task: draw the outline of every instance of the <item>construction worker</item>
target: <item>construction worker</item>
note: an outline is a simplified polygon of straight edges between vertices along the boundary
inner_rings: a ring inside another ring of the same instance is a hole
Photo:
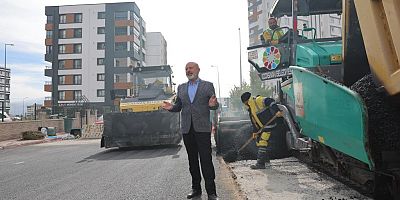
[[[257,160],[256,166],[252,164],[251,169],[264,169],[270,166],[270,160],[271,146],[270,144],[274,142],[274,134],[277,134],[274,129],[277,125],[276,119],[267,124],[276,114],[278,117],[282,117],[282,113],[277,106],[274,99],[260,96],[255,97],[251,96],[251,92],[244,92],[241,96],[241,100],[245,105],[249,113],[251,121],[253,125],[254,131],[253,135],[253,139],[256,139],[256,146],[258,147]]]
[[[263,43],[267,43],[267,42],[273,45],[276,45],[279,41],[279,40],[284,34],[282,30],[277,24],[277,20],[274,18],[269,18],[268,23],[269,28],[263,32],[262,36],[261,34],[261,39]]]

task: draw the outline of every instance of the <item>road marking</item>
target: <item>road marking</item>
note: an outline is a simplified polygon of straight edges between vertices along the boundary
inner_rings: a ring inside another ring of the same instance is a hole
[[[13,163],[16,165],[25,163],[23,161],[21,162]]]

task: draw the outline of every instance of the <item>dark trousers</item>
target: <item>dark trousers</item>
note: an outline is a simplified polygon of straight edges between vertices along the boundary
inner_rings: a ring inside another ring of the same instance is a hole
[[[188,155],[189,165],[189,169],[192,179],[192,189],[201,190],[201,179],[199,161],[200,156],[200,161],[202,174],[205,181],[205,185],[207,194],[216,194],[216,188],[214,180],[215,178],[215,174],[214,167],[212,161],[211,138],[211,132],[195,132],[192,125],[188,134],[183,134],[183,139],[186,150]]]

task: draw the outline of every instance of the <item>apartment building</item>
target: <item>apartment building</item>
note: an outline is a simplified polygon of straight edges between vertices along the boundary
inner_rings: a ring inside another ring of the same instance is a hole
[[[5,110],[4,111],[8,113],[9,113],[10,107],[10,70],[9,68],[5,68],[1,66],[0,67],[0,113],[1,115],[2,105],[3,107],[3,102],[5,102],[4,106]],[[0,120],[1,122],[1,118]]]
[[[146,35],[147,40],[145,49],[146,49],[147,54],[145,59],[147,66],[167,65],[167,43],[163,35],[159,32],[147,32]]]
[[[35,111],[37,116],[38,115],[38,111],[41,110],[42,105],[40,104],[31,104],[33,105],[29,105],[27,106],[25,116],[28,117],[32,117],[35,115]]]
[[[144,61],[146,54],[145,48],[146,38],[146,25],[140,14],[140,10],[134,2],[122,3],[86,4],[78,5],[46,6],[45,13],[47,20],[45,27],[46,33],[45,43],[46,47],[45,60],[52,64],[45,69],[45,75],[51,79],[45,83],[44,90],[52,94],[44,100],[44,106],[52,108],[54,114],[59,107],[65,108],[85,104],[97,109],[101,112],[115,110],[115,103],[111,96],[112,91],[116,91],[131,95],[133,91],[134,78],[131,73],[132,68],[146,65]]]
[[[262,32],[268,28],[268,20],[270,17],[270,11],[274,4],[275,0],[248,0],[248,9],[249,31],[249,42],[250,46],[261,44],[259,36],[263,33]],[[298,16],[298,29],[302,30],[304,26],[316,28],[316,38],[322,38],[341,37],[341,16],[336,14],[322,14],[324,15],[306,16]],[[278,19],[278,23],[280,27],[293,27],[291,17],[285,16]]]

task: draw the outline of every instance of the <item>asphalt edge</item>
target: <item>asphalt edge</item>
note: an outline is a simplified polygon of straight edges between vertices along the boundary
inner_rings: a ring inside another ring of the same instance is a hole
[[[247,196],[243,190],[242,190],[241,186],[237,181],[237,177],[235,173],[233,172],[232,167],[229,166],[220,155],[216,155],[216,158],[221,165],[222,166],[224,166],[228,171],[230,175],[230,177],[234,180],[232,180],[235,185],[236,190],[238,193],[239,199],[242,200],[248,200]]]
[[[9,145],[4,146],[0,146],[0,150],[10,149],[19,147],[33,145],[37,144],[53,142],[62,140],[62,138],[46,138],[48,139],[37,140],[33,140],[29,142],[19,143],[17,143]],[[20,140],[18,141],[22,141],[24,140]]]

